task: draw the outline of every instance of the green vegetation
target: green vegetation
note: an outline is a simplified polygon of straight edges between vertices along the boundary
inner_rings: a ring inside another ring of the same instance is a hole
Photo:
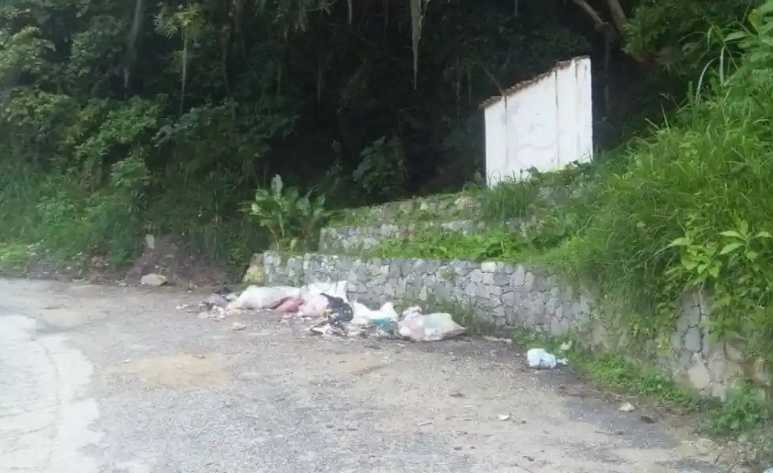
[[[483,136],[478,103],[514,83],[550,68],[557,60],[580,54],[606,55],[603,38],[622,52],[608,68],[604,85],[611,94],[605,108],[607,123],[618,123],[605,142],[615,144],[682,98],[689,73],[704,66],[701,56],[725,45],[697,40],[689,34],[742,21],[747,8],[760,0],[671,4],[665,0],[639,4],[629,18],[630,6],[611,0],[594,11],[559,2],[535,3],[444,1],[429,6],[419,0],[381,7],[323,0],[262,0],[258,1],[168,0],[156,3],[103,0],[10,0],[0,6],[0,159],[0,247],[38,245],[35,256],[71,261],[105,256],[114,266],[132,262],[146,233],[167,237],[216,261],[241,266],[253,252],[270,246],[310,247],[311,226],[284,227],[285,211],[305,216],[303,209],[245,212],[277,174],[301,196],[313,187],[331,211],[458,189],[481,167]],[[312,226],[327,220],[312,210]],[[616,84],[625,84],[626,93],[616,96]],[[686,21],[672,22],[676,10]]]
[[[494,260],[513,262],[540,259],[545,252],[556,248],[582,231],[591,216],[592,204],[596,197],[596,186],[591,179],[598,171],[590,165],[572,165],[562,172],[543,174],[534,171],[528,179],[503,183],[490,190],[467,191],[469,199],[474,199],[475,207],[474,219],[481,224],[482,229],[467,236],[451,231],[445,231],[427,227],[420,229],[416,234],[400,240],[385,242],[373,250],[373,254],[382,257],[424,258],[437,259],[461,259],[477,261]],[[450,220],[454,218],[452,214],[442,216]]]
[[[467,236],[455,231],[422,232],[415,236],[396,241],[381,244],[376,248],[368,252],[376,257],[443,259],[455,259],[477,261],[499,260],[508,261],[516,261],[526,250],[526,246],[512,237],[511,233],[506,230],[478,233]]]

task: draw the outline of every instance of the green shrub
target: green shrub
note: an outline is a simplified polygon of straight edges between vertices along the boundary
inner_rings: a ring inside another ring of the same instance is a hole
[[[315,247],[321,227],[325,224],[330,214],[325,208],[325,196],[312,197],[312,190],[302,196],[296,188],[285,188],[280,176],[276,175],[272,180],[270,188],[258,188],[254,200],[249,205],[250,215],[254,217],[260,225],[268,230],[272,236],[275,249],[303,250]]]

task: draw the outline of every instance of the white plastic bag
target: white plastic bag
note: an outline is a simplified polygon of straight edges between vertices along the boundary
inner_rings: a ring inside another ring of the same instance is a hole
[[[412,306],[405,309],[402,313],[402,320],[408,320],[414,318],[414,317],[422,315],[422,310],[420,306]]]
[[[446,313],[441,313],[421,314],[415,311],[408,313],[404,319],[399,322],[399,334],[403,337],[416,342],[425,342],[438,341],[458,336],[465,332],[465,328],[456,323],[450,314]]]
[[[303,287],[300,291],[303,302],[299,310],[298,315],[306,317],[325,317],[328,305],[328,300],[322,293],[335,297],[341,298],[348,304],[348,299],[346,293],[347,281],[339,281],[337,282],[330,282],[324,283],[316,282]]]
[[[552,369],[557,366],[558,362],[555,356],[541,348],[533,348],[528,350],[527,355],[527,360],[529,367],[539,369]]]
[[[262,287],[251,285],[244,290],[237,299],[230,304],[230,308],[235,309],[257,310],[271,307],[283,299],[289,297],[300,296],[300,289],[286,286]]]
[[[374,326],[387,327],[398,321],[399,317],[392,302],[385,303],[379,310],[372,310],[363,304],[355,302],[351,304],[354,312],[354,318],[350,324],[363,327],[370,326]]]
[[[317,292],[316,294],[310,294],[303,298],[303,302],[299,310],[298,315],[306,317],[322,317],[326,315],[325,312],[327,308],[328,304],[327,298]]]

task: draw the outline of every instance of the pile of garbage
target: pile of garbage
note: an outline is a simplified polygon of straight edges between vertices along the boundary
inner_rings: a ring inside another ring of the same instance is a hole
[[[235,315],[243,311],[268,310],[303,319],[321,319],[308,329],[313,333],[324,335],[353,336],[409,340],[419,342],[438,341],[459,336],[465,332],[465,328],[455,322],[451,314],[439,312],[425,314],[420,306],[407,307],[400,315],[391,301],[374,310],[361,303],[350,301],[346,293],[347,281],[329,283],[314,283],[299,288],[287,286],[275,286],[271,287],[249,286],[238,296],[225,289],[218,291],[197,305],[201,317],[221,320],[230,315]],[[179,309],[187,308],[180,305]]]

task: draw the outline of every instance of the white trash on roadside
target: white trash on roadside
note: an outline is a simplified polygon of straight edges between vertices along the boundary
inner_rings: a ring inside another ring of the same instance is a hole
[[[399,322],[399,332],[400,336],[416,342],[427,342],[438,341],[458,336],[465,332],[465,328],[455,322],[450,314],[446,313],[437,313],[423,314],[413,311],[407,313],[404,319]]]
[[[553,369],[558,365],[558,361],[554,355],[541,348],[533,348],[528,350],[527,355],[527,360],[529,367],[537,369]]]
[[[565,358],[557,359],[555,355],[546,351],[542,348],[533,348],[528,350],[526,356],[529,367],[537,369],[552,369],[559,365],[567,365],[569,361]]]
[[[325,317],[328,306],[328,299],[323,294],[327,294],[330,296],[341,298],[348,303],[348,299],[346,293],[347,281],[337,281],[339,282],[321,283],[313,283],[303,287],[301,291],[303,302],[298,311],[298,315],[302,317]]]
[[[384,304],[379,310],[372,310],[363,304],[355,301],[352,305],[354,312],[354,318],[351,323],[352,325],[363,326],[377,326],[386,327],[394,323],[398,322],[399,318],[393,304],[389,302]]]
[[[244,290],[235,301],[228,305],[234,309],[258,310],[277,306],[284,298],[300,296],[302,289],[286,286],[263,287],[252,285]]]

